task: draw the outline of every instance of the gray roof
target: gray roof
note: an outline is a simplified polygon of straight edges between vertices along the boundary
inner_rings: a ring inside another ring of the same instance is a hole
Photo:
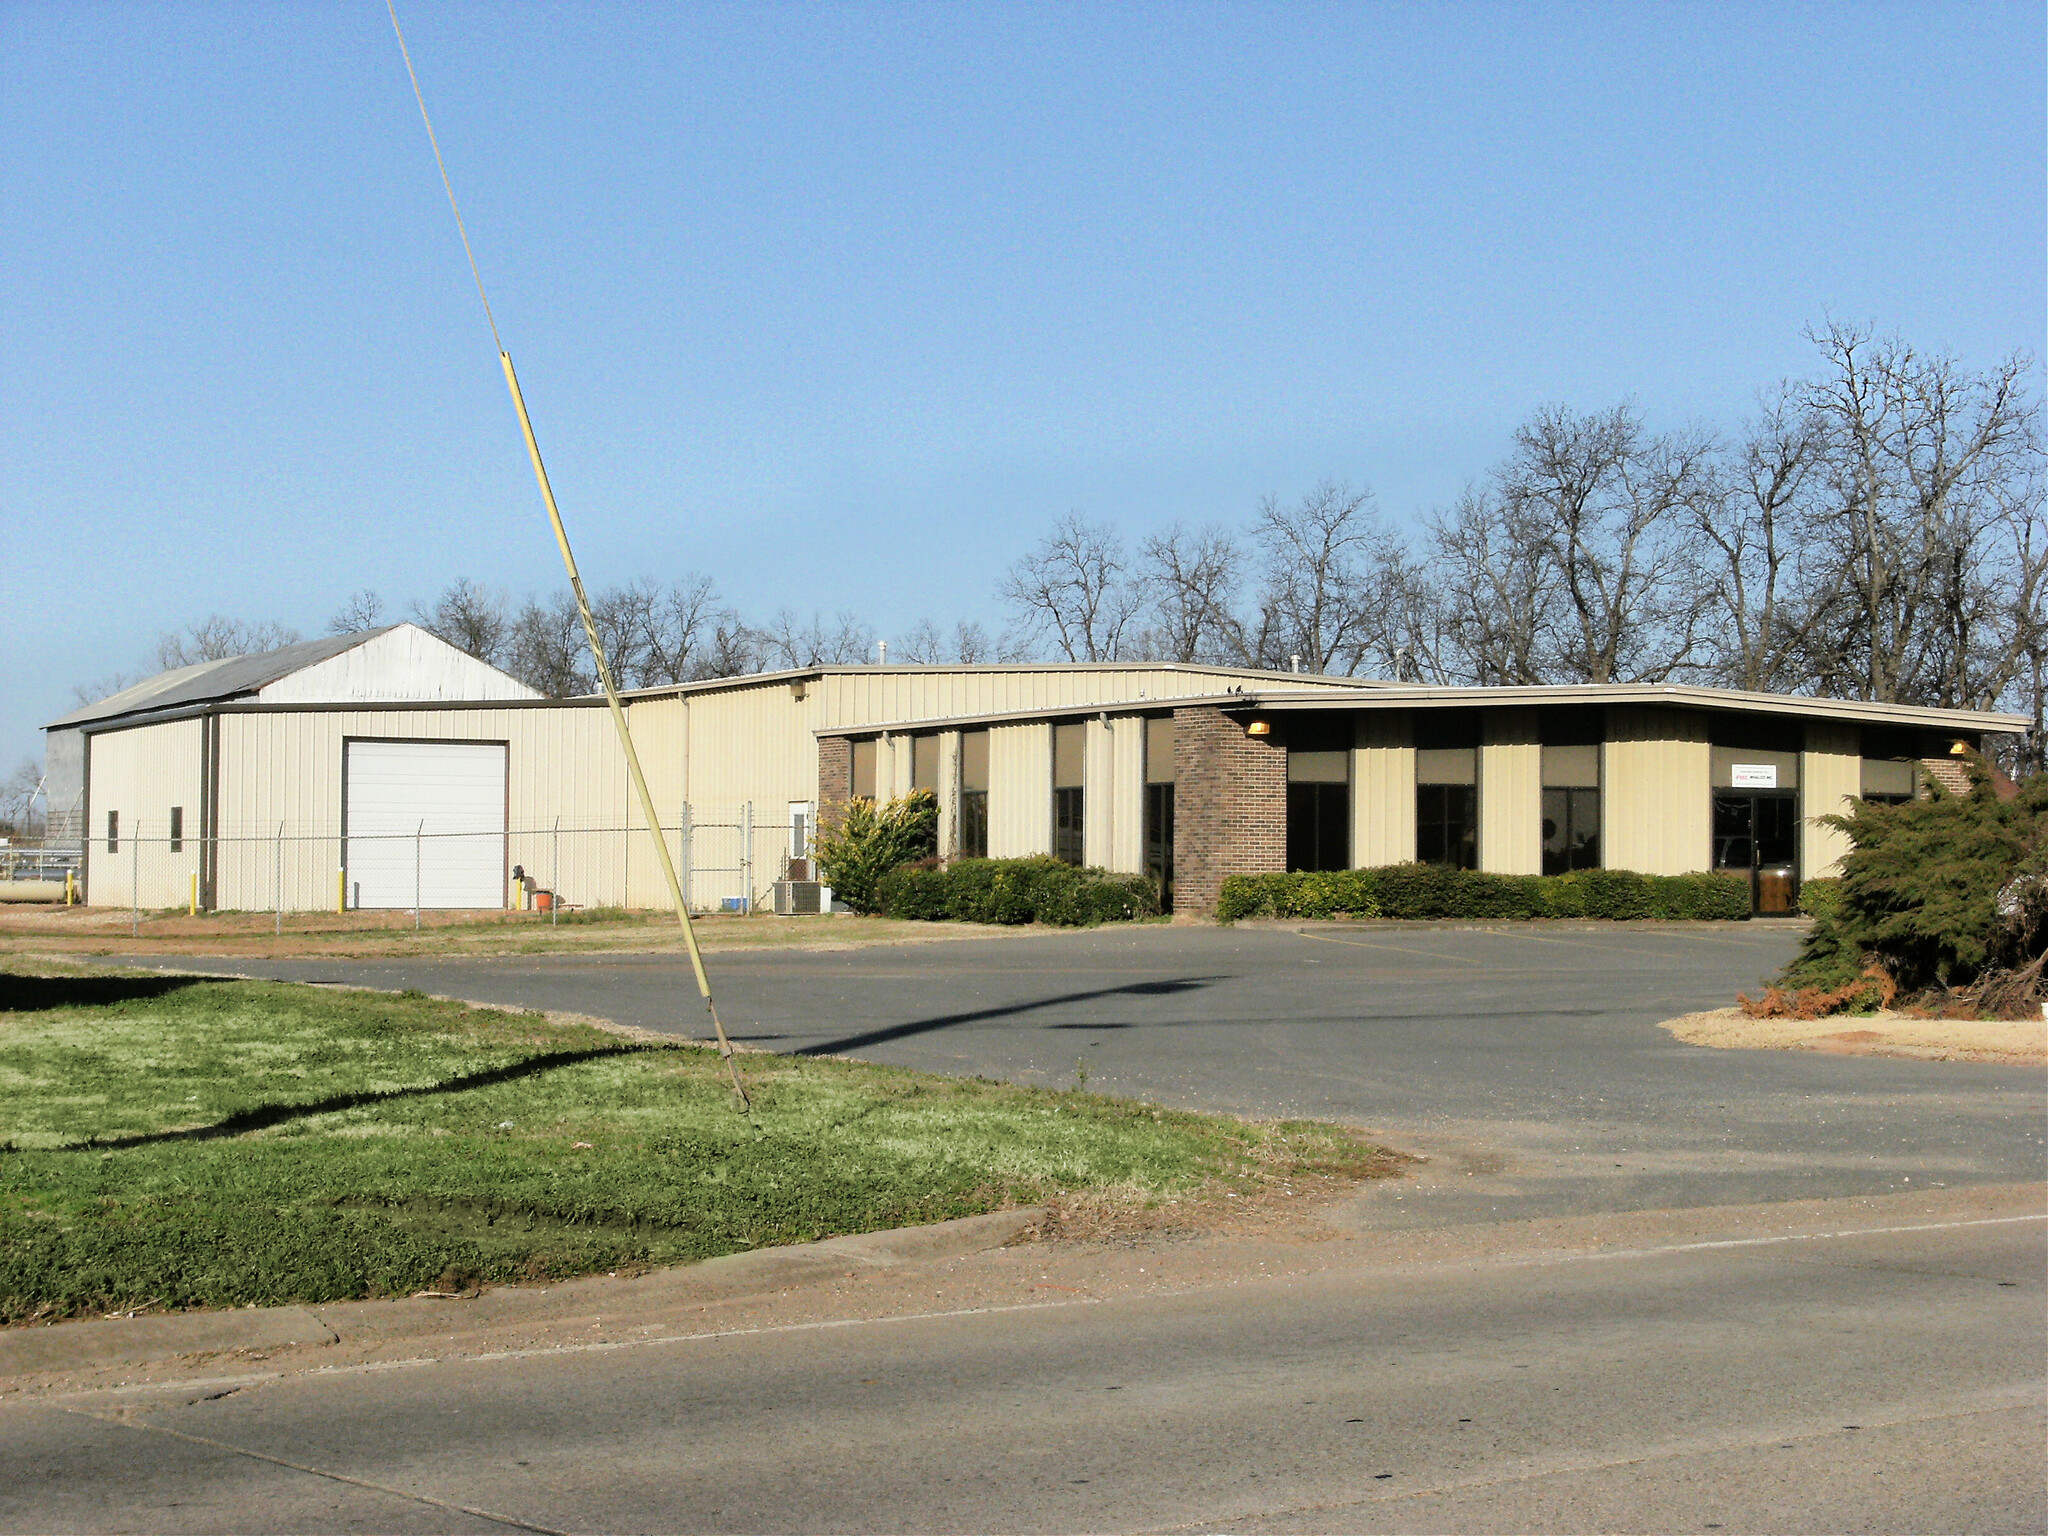
[[[264,652],[252,653],[169,670],[94,702],[50,723],[45,729],[62,729],[132,714],[194,704],[220,701],[248,694],[310,666],[337,656],[397,626],[386,626],[377,630],[324,637]]]

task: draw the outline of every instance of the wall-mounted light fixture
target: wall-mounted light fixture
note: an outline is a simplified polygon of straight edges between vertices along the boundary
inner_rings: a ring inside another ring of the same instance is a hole
[[[1245,724],[1245,732],[1247,736],[1261,738],[1271,735],[1271,725],[1269,721],[1255,718]]]
[[[1961,757],[1968,756],[1971,750],[1966,741],[1957,739],[1950,748],[1950,756]]]

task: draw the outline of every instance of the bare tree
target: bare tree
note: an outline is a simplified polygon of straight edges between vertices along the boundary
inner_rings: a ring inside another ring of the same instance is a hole
[[[1246,660],[1244,625],[1234,610],[1243,580],[1243,556],[1236,538],[1229,530],[1213,526],[1191,531],[1177,524],[1148,538],[1142,549],[1141,582],[1150,599],[1142,649],[1151,657],[1170,661],[1227,664]]]
[[[760,636],[770,665],[788,668],[799,668],[823,665],[855,665],[875,660],[875,637],[870,626],[853,613],[842,611],[829,624],[815,611],[808,622],[801,621],[790,609],[780,609]]]
[[[327,629],[331,635],[363,633],[380,628],[384,607],[383,599],[372,590],[362,589],[350,595],[329,619]]]
[[[1687,510],[1687,521],[1697,538],[1689,574],[1703,621],[1703,649],[1698,672],[1709,683],[1752,691],[1792,691],[1812,681],[1806,669],[1811,637],[1832,601],[1836,563],[1813,538],[1823,441],[1821,424],[1787,385],[1764,398],[1762,410],[1718,471],[1705,475]]]
[[[692,681],[719,674],[710,670],[715,634],[721,623],[737,623],[737,616],[723,604],[710,578],[692,574],[657,592],[646,608],[644,650],[638,686],[647,686]]]
[[[34,758],[25,756],[14,771],[0,784],[0,831],[12,836],[37,836],[43,829],[35,810],[35,802],[43,787],[44,765]]]
[[[1558,406],[1542,409],[1516,433],[1516,452],[1495,475],[1500,497],[1520,528],[1542,534],[1561,599],[1551,611],[1545,668],[1553,681],[1597,683],[1662,680],[1688,660],[1693,628],[1688,585],[1678,580],[1685,554],[1675,527],[1679,514],[1705,492],[1713,441],[1703,434],[1649,438],[1632,408],[1580,415]]]
[[[158,669],[165,670],[273,650],[296,643],[302,638],[296,630],[271,622],[251,624],[216,614],[187,625],[183,630],[160,635],[155,651]]]
[[[1363,655],[1373,565],[1384,561],[1393,544],[1380,522],[1371,492],[1324,481],[1291,507],[1266,497],[1255,514],[1251,535],[1260,553],[1262,569],[1256,637],[1243,648],[1250,664],[1282,668],[1298,656],[1308,672],[1355,671]]]
[[[1090,523],[1071,512],[1029,553],[1013,564],[999,591],[1018,618],[1021,633],[1032,638],[1048,637],[1067,661],[1109,662],[1122,657],[1125,637],[1144,601],[1143,586],[1129,572],[1121,536],[1110,525]]]
[[[2029,630],[2038,622],[2041,548],[2037,525],[2041,493],[2040,408],[2024,391],[2031,360],[2019,353],[1987,372],[1973,374],[1945,355],[1921,355],[1897,338],[1877,339],[1868,327],[1832,323],[1810,335],[1823,354],[1827,372],[1807,387],[1804,400],[1823,425],[1830,506],[1820,523],[1841,556],[1847,618],[1834,637],[1841,672],[1853,667],[1861,696],[1886,701],[1966,705],[1997,698],[2028,665]]]
[[[513,619],[503,594],[478,586],[466,578],[457,578],[428,606],[415,602],[412,611],[416,622],[445,641],[473,657],[493,665],[501,665],[513,635]]]
[[[548,698],[576,697],[595,692],[598,686],[588,647],[588,640],[572,594],[564,592],[545,602],[529,597],[507,622],[498,656],[488,659]]]
[[[1451,509],[1434,511],[1427,520],[1429,548],[1426,580],[1441,596],[1442,669],[1448,681],[1472,685],[1529,685],[1550,681],[1546,647],[1559,597],[1552,545],[1531,504],[1504,499],[1489,487],[1471,487]]]

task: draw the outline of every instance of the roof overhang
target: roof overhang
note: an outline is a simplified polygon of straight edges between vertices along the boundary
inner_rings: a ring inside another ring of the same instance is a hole
[[[1261,690],[1161,699],[817,727],[814,736],[854,736],[921,732],[958,727],[1105,716],[1158,715],[1178,707],[1207,706],[1238,713],[1348,710],[1494,708],[1524,706],[1612,705],[1695,709],[1976,733],[2024,732],[2032,722],[2021,715],[1871,702],[1780,695],[1672,684],[1600,684],[1478,687],[1382,684],[1349,696],[1326,691]]]

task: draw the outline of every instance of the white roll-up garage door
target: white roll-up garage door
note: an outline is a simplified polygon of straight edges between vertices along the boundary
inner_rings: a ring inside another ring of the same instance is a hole
[[[499,908],[504,905],[506,832],[506,747],[500,743],[358,740],[345,743],[346,880],[351,904],[365,908]]]

